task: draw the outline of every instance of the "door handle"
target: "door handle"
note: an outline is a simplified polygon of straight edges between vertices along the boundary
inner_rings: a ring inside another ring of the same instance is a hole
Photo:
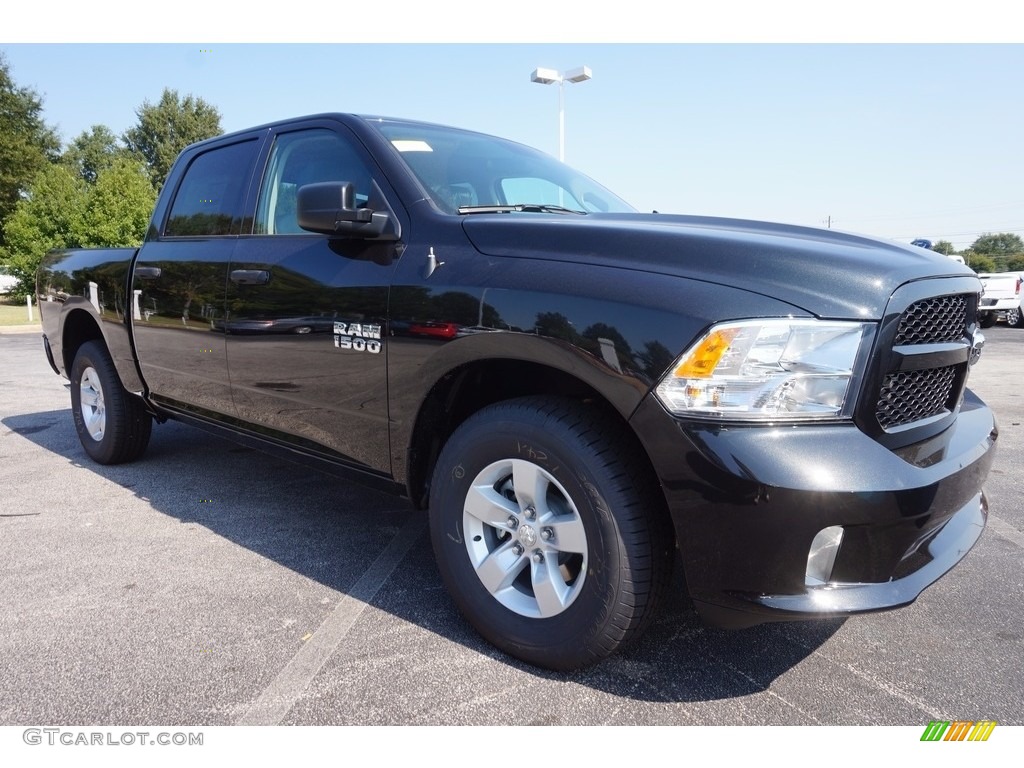
[[[160,267],[150,267],[143,266],[139,267],[136,267],[134,272],[135,276],[141,279],[151,280],[161,277],[162,271]]]
[[[230,274],[230,280],[239,285],[260,285],[268,283],[270,278],[270,272],[267,270],[233,270]]]

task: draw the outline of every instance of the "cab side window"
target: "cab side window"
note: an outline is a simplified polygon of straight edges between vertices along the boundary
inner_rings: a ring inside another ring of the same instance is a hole
[[[212,149],[199,155],[192,160],[176,192],[164,231],[166,237],[227,235],[238,234],[245,204],[245,193],[258,142],[251,140]]]
[[[326,129],[312,129],[282,134],[277,137],[269,159],[256,214],[255,230],[256,234],[311,234],[298,226],[296,215],[296,197],[298,189],[303,185],[322,182],[351,182],[355,187],[357,207],[364,207],[372,190],[371,174],[352,147],[334,132]]]

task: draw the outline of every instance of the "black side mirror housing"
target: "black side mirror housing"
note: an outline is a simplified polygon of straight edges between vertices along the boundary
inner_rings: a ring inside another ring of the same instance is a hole
[[[335,182],[331,181],[304,185],[297,190],[296,199],[297,222],[302,229],[325,234],[359,238],[394,239],[398,237],[393,218],[388,212],[356,207],[354,185],[349,182]]]

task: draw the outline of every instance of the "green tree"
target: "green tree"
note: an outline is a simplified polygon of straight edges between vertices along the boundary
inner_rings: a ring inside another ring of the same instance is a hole
[[[106,125],[94,125],[88,131],[84,131],[71,142],[61,157],[61,161],[90,184],[95,183],[100,172],[111,167],[117,158],[125,154],[124,148],[119,145],[117,138]]]
[[[965,260],[970,267],[977,273],[990,273],[996,271],[996,261],[990,256],[965,252]]]
[[[155,105],[146,100],[137,111],[138,125],[126,131],[123,137],[125,145],[146,164],[151,181],[156,189],[161,188],[176,157],[187,145],[222,133],[219,111],[207,102],[190,94],[181,99],[177,91],[165,88],[159,102]]]
[[[933,247],[934,251],[943,255],[948,256],[956,253],[955,249],[952,243],[944,240],[939,240]]]
[[[1011,259],[1007,262],[1007,270],[1015,272],[1024,272],[1024,256],[1018,256]]]
[[[1016,256],[1024,256],[1024,242],[1019,235],[1012,233],[986,233],[978,238],[971,246],[972,252],[989,257],[994,261],[994,270],[1006,271],[1008,261]]]
[[[44,123],[42,116],[42,101],[39,95],[31,89],[17,86],[12,79],[6,58],[0,52],[0,247],[4,246],[7,238],[6,229],[8,219],[40,170],[57,157],[59,142],[56,132]]]
[[[33,292],[36,268],[47,251],[56,248],[78,247],[82,244],[81,237],[86,201],[86,183],[64,166],[49,163],[39,171],[25,198],[19,201],[14,211],[7,219],[5,231],[7,241],[4,250],[4,260],[13,275],[20,279],[20,284],[14,293],[22,295]]]
[[[139,245],[142,241],[157,196],[141,164],[129,157],[121,157],[99,172],[95,184],[90,184],[65,164],[50,164],[40,171],[25,198],[21,200],[8,220],[8,242],[3,255],[11,273],[21,281],[15,292],[22,295],[32,292],[37,268],[44,255],[51,249],[83,247],[114,247]]]
[[[80,240],[84,246],[113,247],[139,245],[144,238],[156,199],[156,194],[142,166],[135,160],[125,157],[114,159],[108,168],[100,172],[95,184],[88,192],[83,215]]]

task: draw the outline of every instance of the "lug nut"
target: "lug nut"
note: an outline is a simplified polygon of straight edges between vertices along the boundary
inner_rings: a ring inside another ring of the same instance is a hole
[[[554,535],[553,529],[549,527],[546,527],[541,530],[541,538],[547,541],[551,540]]]
[[[512,550],[516,556],[521,556],[524,551],[523,547],[518,543],[513,546]]]
[[[517,528],[518,524],[518,519],[513,516],[509,516],[507,523],[508,526],[513,529]]]
[[[541,551],[537,550],[532,554],[532,559],[534,563],[539,564],[544,561],[544,557]]]
[[[524,513],[526,518],[531,520],[536,517],[536,512],[535,507],[531,506],[526,509]]]

